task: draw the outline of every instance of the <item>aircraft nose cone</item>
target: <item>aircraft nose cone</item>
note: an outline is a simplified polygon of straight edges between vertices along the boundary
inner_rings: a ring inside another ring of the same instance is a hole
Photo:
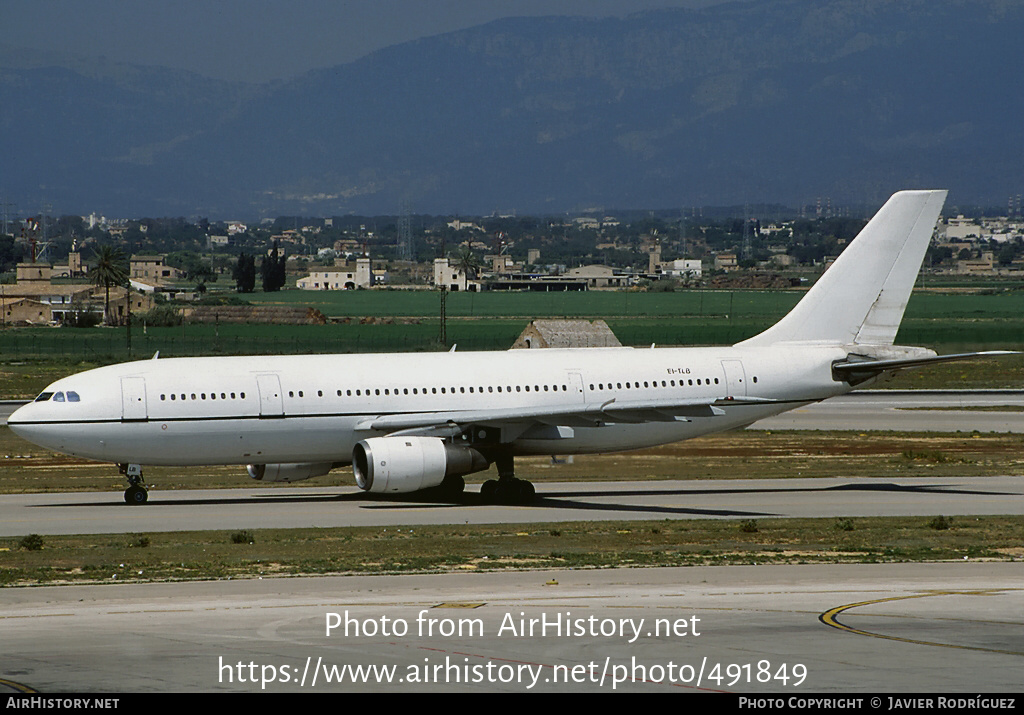
[[[20,402],[14,403],[4,403],[0,409],[0,415],[4,416],[6,424],[13,429],[25,419],[26,409],[30,403],[24,404]]]

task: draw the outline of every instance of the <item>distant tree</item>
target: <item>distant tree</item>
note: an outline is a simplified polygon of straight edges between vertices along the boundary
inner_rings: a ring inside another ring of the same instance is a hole
[[[242,293],[250,293],[255,290],[256,276],[255,257],[242,251],[235,266],[233,276],[236,283],[236,291]]]
[[[261,263],[262,284],[264,292],[271,292],[278,291],[285,285],[286,279],[286,274],[285,270],[287,257],[283,254],[279,254],[277,241],[275,241],[270,254],[263,259]]]
[[[109,294],[111,285],[119,286],[124,285],[128,282],[129,270],[123,251],[119,248],[107,245],[102,245],[95,251],[94,266],[89,271],[88,276],[95,285],[105,287],[105,297],[104,322],[109,324],[110,318]]]
[[[1008,242],[999,250],[997,262],[1002,266],[1009,266],[1017,256],[1018,250],[1018,246],[1013,243]]]

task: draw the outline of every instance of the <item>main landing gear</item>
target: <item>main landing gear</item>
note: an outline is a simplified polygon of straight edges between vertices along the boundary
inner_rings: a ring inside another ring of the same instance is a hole
[[[125,502],[130,505],[139,505],[148,502],[148,492],[143,483],[142,465],[137,464],[118,464],[119,472],[124,475],[128,481],[130,486],[125,490],[124,495]]]
[[[532,503],[536,497],[534,485],[529,481],[520,479],[514,476],[514,464],[512,455],[505,455],[495,460],[499,476],[498,480],[488,480],[482,485],[480,493],[482,501],[487,504],[522,505]]]

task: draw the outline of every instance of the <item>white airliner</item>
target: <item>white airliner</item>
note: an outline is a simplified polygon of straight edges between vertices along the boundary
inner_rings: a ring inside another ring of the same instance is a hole
[[[358,487],[373,493],[399,493],[430,489],[438,499],[451,499],[465,488],[462,476],[497,465],[498,480],[488,480],[480,490],[484,501],[518,503],[534,497],[533,484],[514,477],[514,456],[597,453],[636,449],[740,427],[769,416],[844,393],[900,369],[996,352],[939,356],[927,349],[892,345],[945,198],[946,191],[901,191],[891,198],[787,316],[765,332],[730,347],[676,348],[605,348],[490,352],[153,359],[99,368],[58,380],[7,420],[18,436],[58,452],[117,464],[130,483],[124,499],[133,505],[147,501],[142,466],[246,465],[252,479],[279,482],[303,480],[351,463]]]

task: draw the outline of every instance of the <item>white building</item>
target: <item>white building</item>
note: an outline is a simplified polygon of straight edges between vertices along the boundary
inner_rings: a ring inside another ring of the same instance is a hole
[[[433,281],[435,286],[444,286],[451,291],[479,291],[479,283],[475,281],[471,281],[466,273],[456,266],[451,266],[448,258],[436,258],[434,261]]]
[[[308,290],[353,290],[359,288],[370,288],[373,284],[373,275],[369,258],[358,258],[354,266],[350,264],[337,265],[332,269],[313,271],[307,276],[298,280],[296,285],[299,289]]]
[[[962,240],[970,237],[979,238],[982,234],[982,228],[972,219],[965,218],[962,214],[954,218],[948,218],[946,226],[946,241]]]
[[[659,266],[661,273],[667,275],[680,278],[684,277],[695,278],[700,278],[702,275],[702,262],[698,259],[677,259],[677,260],[666,262],[661,262]]]

